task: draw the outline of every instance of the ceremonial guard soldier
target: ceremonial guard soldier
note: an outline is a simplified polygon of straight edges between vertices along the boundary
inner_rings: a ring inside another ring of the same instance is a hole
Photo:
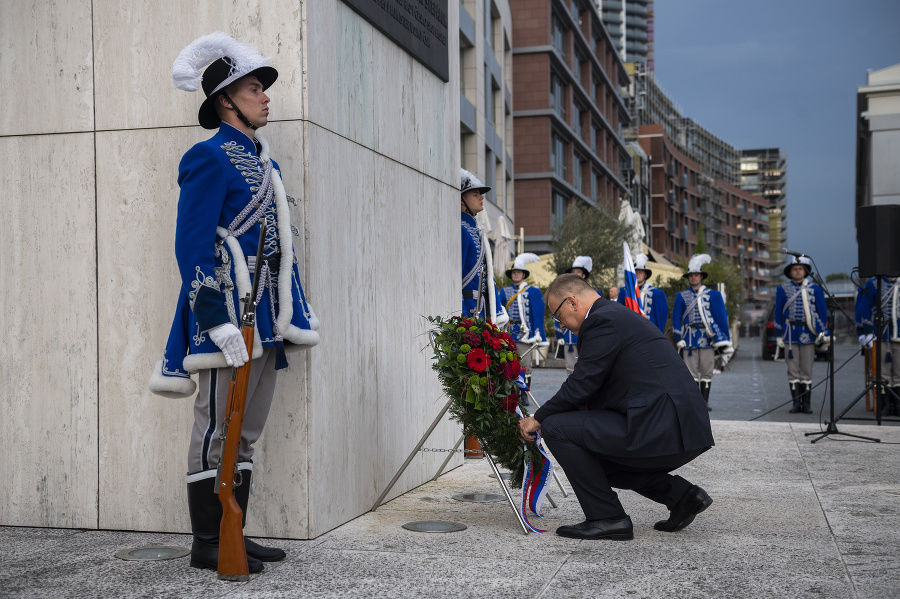
[[[257,50],[219,32],[195,40],[180,53],[171,71],[176,88],[195,92],[201,82],[206,97],[197,115],[202,128],[219,131],[209,139],[193,146],[182,158],[177,178],[180,187],[175,236],[175,255],[182,283],[166,348],[150,379],[150,391],[168,397],[188,397],[199,387],[194,406],[194,423],[188,453],[187,493],[193,536],[191,567],[217,569],[221,504],[215,492],[215,478],[224,443],[221,436],[232,372],[253,357],[238,459],[239,474],[234,493],[246,517],[250,491],[254,445],[262,432],[275,390],[276,370],[287,366],[286,353],[318,344],[318,320],[304,295],[293,249],[290,205],[297,202],[285,193],[278,165],[272,160],[268,143],[255,130],[267,124],[269,99],[264,91],[277,80],[277,72]],[[239,301],[250,291],[262,221],[267,227],[260,276],[254,347],[246,348],[239,327]],[[263,570],[262,561],[278,561],[285,557],[283,550],[263,547],[245,538],[250,573]],[[190,378],[196,371],[199,385]]]
[[[549,345],[544,328],[544,317],[545,311],[542,292],[536,287],[527,284],[526,279],[531,275],[525,264],[539,262],[539,257],[531,252],[517,255],[511,268],[506,271],[506,276],[512,280],[513,284],[503,288],[500,293],[500,298],[509,316],[509,333],[516,341],[521,366],[526,372],[526,383],[530,388],[530,376],[534,353],[529,351],[535,342],[541,347]]]
[[[491,187],[485,185],[471,172],[461,168],[461,236],[462,258],[462,315],[466,317],[489,319],[499,326],[506,324],[508,318],[499,301],[499,296],[495,284],[491,248],[485,232],[476,219],[476,215],[484,211],[484,194],[490,191]]]
[[[641,305],[645,316],[658,327],[664,335],[669,312],[669,308],[666,296],[662,290],[651,285],[648,280],[652,275],[652,270],[646,268],[648,257],[642,253],[635,258],[635,271],[637,286],[640,293]],[[618,303],[625,305],[625,288],[621,287],[617,299]]]
[[[805,256],[796,256],[784,267],[784,275],[790,280],[777,288],[775,306],[773,312],[778,348],[785,356],[792,402],[791,413],[812,413],[811,404],[812,370],[816,345],[829,344],[830,338],[827,328],[827,308],[823,291],[818,285],[810,283],[808,277],[811,271],[810,260]]]
[[[726,357],[730,357],[734,352],[730,337],[728,318],[723,298],[718,291],[707,288],[701,283],[709,274],[701,270],[702,266],[710,262],[712,258],[706,254],[699,254],[691,257],[687,272],[682,276],[688,280],[690,287],[676,295],[673,310],[673,331],[677,349],[681,351],[683,359],[695,380],[699,383],[701,392],[709,410],[709,396],[715,360],[715,350],[719,349]]]
[[[578,358],[577,339],[577,335],[561,326],[560,323],[555,321],[555,328],[556,336],[560,343],[564,345],[564,356],[567,375],[572,373]],[[576,256],[570,268],[564,272],[575,274],[586,280],[589,278],[592,268],[592,258],[588,256]],[[599,290],[597,296],[601,296]]]
[[[881,291],[880,304],[885,328],[879,333],[882,341],[881,352],[881,379],[887,383],[896,395],[900,397],[900,288],[895,277],[881,277]],[[871,347],[876,335],[875,327],[876,303],[878,297],[877,278],[872,278],[858,291],[856,309],[857,331],[861,346]],[[890,393],[885,393],[884,414],[900,416],[900,401]]]

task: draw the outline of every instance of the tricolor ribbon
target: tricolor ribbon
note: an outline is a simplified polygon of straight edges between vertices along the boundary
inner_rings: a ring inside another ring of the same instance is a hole
[[[546,532],[546,530],[536,528],[529,522],[526,509],[530,510],[535,516],[543,518],[542,505],[549,488],[549,483],[553,475],[553,466],[544,447],[539,433],[536,433],[536,443],[542,456],[540,466],[536,468],[526,447],[524,466],[525,464],[524,478],[522,486],[522,515],[526,525],[531,532]],[[521,420],[524,416],[517,406],[516,412]]]

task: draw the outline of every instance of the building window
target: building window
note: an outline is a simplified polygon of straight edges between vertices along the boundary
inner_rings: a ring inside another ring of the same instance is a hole
[[[566,36],[567,32],[563,25],[559,21],[558,17],[554,14],[552,18],[552,39],[553,45],[557,52],[562,57],[564,62],[566,57]]]
[[[566,87],[559,76],[554,73],[551,76],[550,97],[551,107],[556,114],[564,121],[566,120]]]
[[[582,127],[581,122],[585,111],[582,106],[576,103],[574,107],[573,123],[573,127],[575,134],[578,139],[583,139]]]
[[[561,179],[566,180],[567,172],[567,145],[561,136],[555,133],[551,134],[551,167],[554,173]]]
[[[593,123],[592,124],[592,128],[590,141],[591,147],[594,153],[598,155],[598,148],[600,144],[601,140],[600,141],[601,132],[599,126]]]
[[[585,160],[576,153],[573,168],[573,185],[579,193],[583,193],[582,175],[585,164]]]
[[[561,194],[554,191],[552,195],[551,208],[551,216],[552,224],[555,228],[561,225],[565,214],[565,197]]]

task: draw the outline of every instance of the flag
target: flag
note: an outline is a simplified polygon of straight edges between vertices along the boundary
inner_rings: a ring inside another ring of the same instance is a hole
[[[642,316],[645,316],[642,309],[641,300],[637,288],[635,268],[628,244],[623,241],[624,255],[624,286],[625,294],[624,305]]]

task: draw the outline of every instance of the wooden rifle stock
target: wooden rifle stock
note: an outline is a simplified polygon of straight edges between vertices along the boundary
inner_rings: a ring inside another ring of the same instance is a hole
[[[259,282],[266,225],[262,222],[255,267],[252,291],[244,300],[241,333],[250,359],[243,365],[234,369],[230,385],[223,431],[225,442],[216,480],[216,486],[223,512],[220,528],[217,571],[219,580],[244,581],[249,579],[249,570],[243,531],[243,513],[234,495],[235,478],[238,474],[237,459],[241,436],[254,346],[255,304]]]

